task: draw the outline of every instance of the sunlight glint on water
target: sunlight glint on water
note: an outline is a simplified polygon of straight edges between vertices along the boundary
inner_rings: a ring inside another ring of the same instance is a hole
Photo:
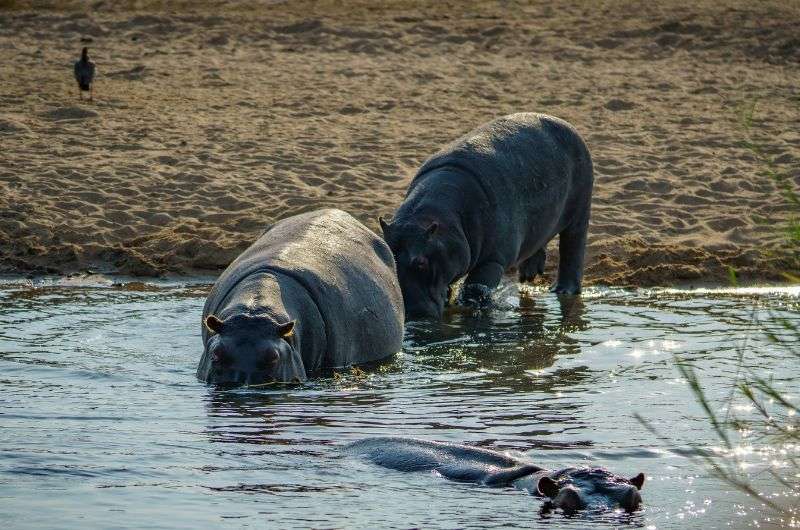
[[[532,290],[520,298],[512,285],[500,292],[501,309],[481,314],[454,310],[442,323],[410,323],[402,355],[364,376],[348,374],[295,387],[218,392],[195,381],[194,372],[200,351],[199,320],[206,287],[188,286],[137,289],[48,285],[40,288],[8,284],[0,292],[0,516],[17,527],[146,528],[401,527],[528,527],[541,524],[557,528],[611,527],[626,524],[650,528],[696,527],[723,528],[774,524],[751,501],[714,478],[692,456],[719,446],[672,364],[675,354],[699,369],[712,399],[724,400],[736,368],[735,347],[748,332],[753,355],[745,360],[758,370],[772,371],[777,383],[796,386],[800,360],[787,357],[750,329],[753,307],[797,317],[798,291],[656,291],[590,290],[579,301]],[[604,466],[626,476],[645,471],[644,510],[631,516],[615,513],[578,518],[539,514],[540,501],[517,491],[450,483],[429,474],[402,474],[341,457],[337,444],[373,435],[405,435],[475,444],[520,453],[547,467],[582,464]],[[780,465],[799,448],[753,446],[746,459],[755,470]],[[638,412],[668,438],[655,437],[633,417]]]

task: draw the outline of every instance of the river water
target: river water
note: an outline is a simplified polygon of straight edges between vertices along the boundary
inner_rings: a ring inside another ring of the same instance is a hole
[[[480,313],[453,311],[440,323],[409,323],[403,351],[394,360],[364,372],[352,371],[299,386],[220,391],[199,383],[193,375],[201,352],[200,315],[208,285],[26,282],[0,284],[0,518],[3,528],[492,528],[538,527],[561,528],[728,528],[780,526],[767,510],[712,475],[697,456],[720,445],[675,367],[676,357],[696,368],[716,408],[723,403],[739,370],[738,351],[746,343],[745,365],[772,376],[786,390],[798,385],[800,360],[768,341],[753,320],[780,334],[775,317],[798,319],[800,289],[638,290],[590,289],[580,298],[560,298],[545,292],[504,285],[497,309]],[[625,475],[646,474],[643,510],[634,514],[607,513],[567,517],[559,513],[541,513],[541,501],[515,489],[496,489],[450,482],[430,473],[399,473],[342,455],[337,445],[375,435],[400,435],[472,444],[525,455],[542,466],[599,465]],[[780,457],[755,454],[753,473],[758,483],[759,459]],[[785,493],[766,480],[768,493]],[[642,425],[636,414],[649,421],[655,432]]]

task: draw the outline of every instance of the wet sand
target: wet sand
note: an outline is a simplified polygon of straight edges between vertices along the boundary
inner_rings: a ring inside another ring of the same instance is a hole
[[[339,206],[377,230],[377,216],[395,210],[415,169],[442,144],[499,115],[520,111],[545,112],[571,121],[584,136],[594,157],[596,176],[586,275],[588,283],[644,286],[726,281],[730,266],[746,281],[775,280],[796,266],[780,228],[794,212],[766,170],[770,163],[796,187],[800,180],[800,3],[696,2],[558,2],[529,3],[412,2],[218,2],[138,2],[139,10],[121,10],[106,1],[87,14],[78,2],[0,2],[16,6],[0,10],[0,222],[0,273],[60,273],[90,271],[148,276],[219,272],[273,220],[319,207]],[[84,44],[99,68],[94,103],[79,102],[70,67]],[[740,115],[755,102],[753,125],[747,133]],[[548,269],[557,264],[555,241],[549,247]],[[743,143],[749,138],[758,144],[761,156]]]

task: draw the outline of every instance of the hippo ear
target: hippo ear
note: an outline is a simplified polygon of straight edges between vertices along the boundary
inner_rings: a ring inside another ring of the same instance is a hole
[[[542,495],[550,498],[554,498],[558,495],[559,489],[558,484],[551,478],[547,476],[543,476],[538,482],[537,487],[538,492]]]
[[[205,326],[210,332],[215,333],[221,333],[224,323],[219,318],[212,314],[207,317],[204,321]]]
[[[388,236],[388,231],[390,227],[389,223],[385,220],[383,216],[379,216],[379,222],[384,236]]]
[[[426,231],[427,235],[430,236],[436,233],[439,227],[439,226],[438,222],[434,221],[429,226]]]
[[[643,486],[645,480],[645,476],[643,473],[639,473],[639,474],[629,480],[631,484],[635,486],[637,490],[641,490]]]
[[[285,339],[289,339],[293,336],[295,324],[294,319],[284,324],[279,325],[278,330],[278,334],[281,338]]]

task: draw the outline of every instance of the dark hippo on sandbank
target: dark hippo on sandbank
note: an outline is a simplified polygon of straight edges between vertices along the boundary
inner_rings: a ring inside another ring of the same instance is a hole
[[[380,360],[401,351],[404,319],[402,299],[391,251],[383,240],[347,213],[331,208],[286,218],[271,226],[221,274],[208,296],[203,312],[202,333],[204,352],[197,370],[198,379],[214,384],[256,384],[274,381],[281,382],[305,381],[308,376],[327,370]]]
[[[452,143],[426,161],[411,182],[404,200],[390,224],[381,219],[384,236],[395,256],[407,317],[441,316],[451,285],[465,275],[462,299],[480,303],[486,302],[507,269],[518,268],[520,281],[529,281],[544,271],[546,245],[555,235],[559,235],[559,261],[558,278],[552,289],[556,294],[580,293],[593,183],[593,168],[588,148],[571,124],[554,117],[533,113],[517,113],[500,118],[482,126]]]
[[[531,463],[496,451],[463,445],[398,437],[378,437],[365,439],[346,445],[344,452],[362,457],[375,464],[399,471],[435,471],[447,479],[464,482],[471,482],[492,487],[503,487],[512,486],[549,500],[548,508],[560,508],[567,513],[585,509],[602,510],[621,508],[629,512],[637,510],[641,503],[640,491],[646,478],[641,473],[630,479],[621,477],[601,468],[567,468],[553,471],[544,469]]]

